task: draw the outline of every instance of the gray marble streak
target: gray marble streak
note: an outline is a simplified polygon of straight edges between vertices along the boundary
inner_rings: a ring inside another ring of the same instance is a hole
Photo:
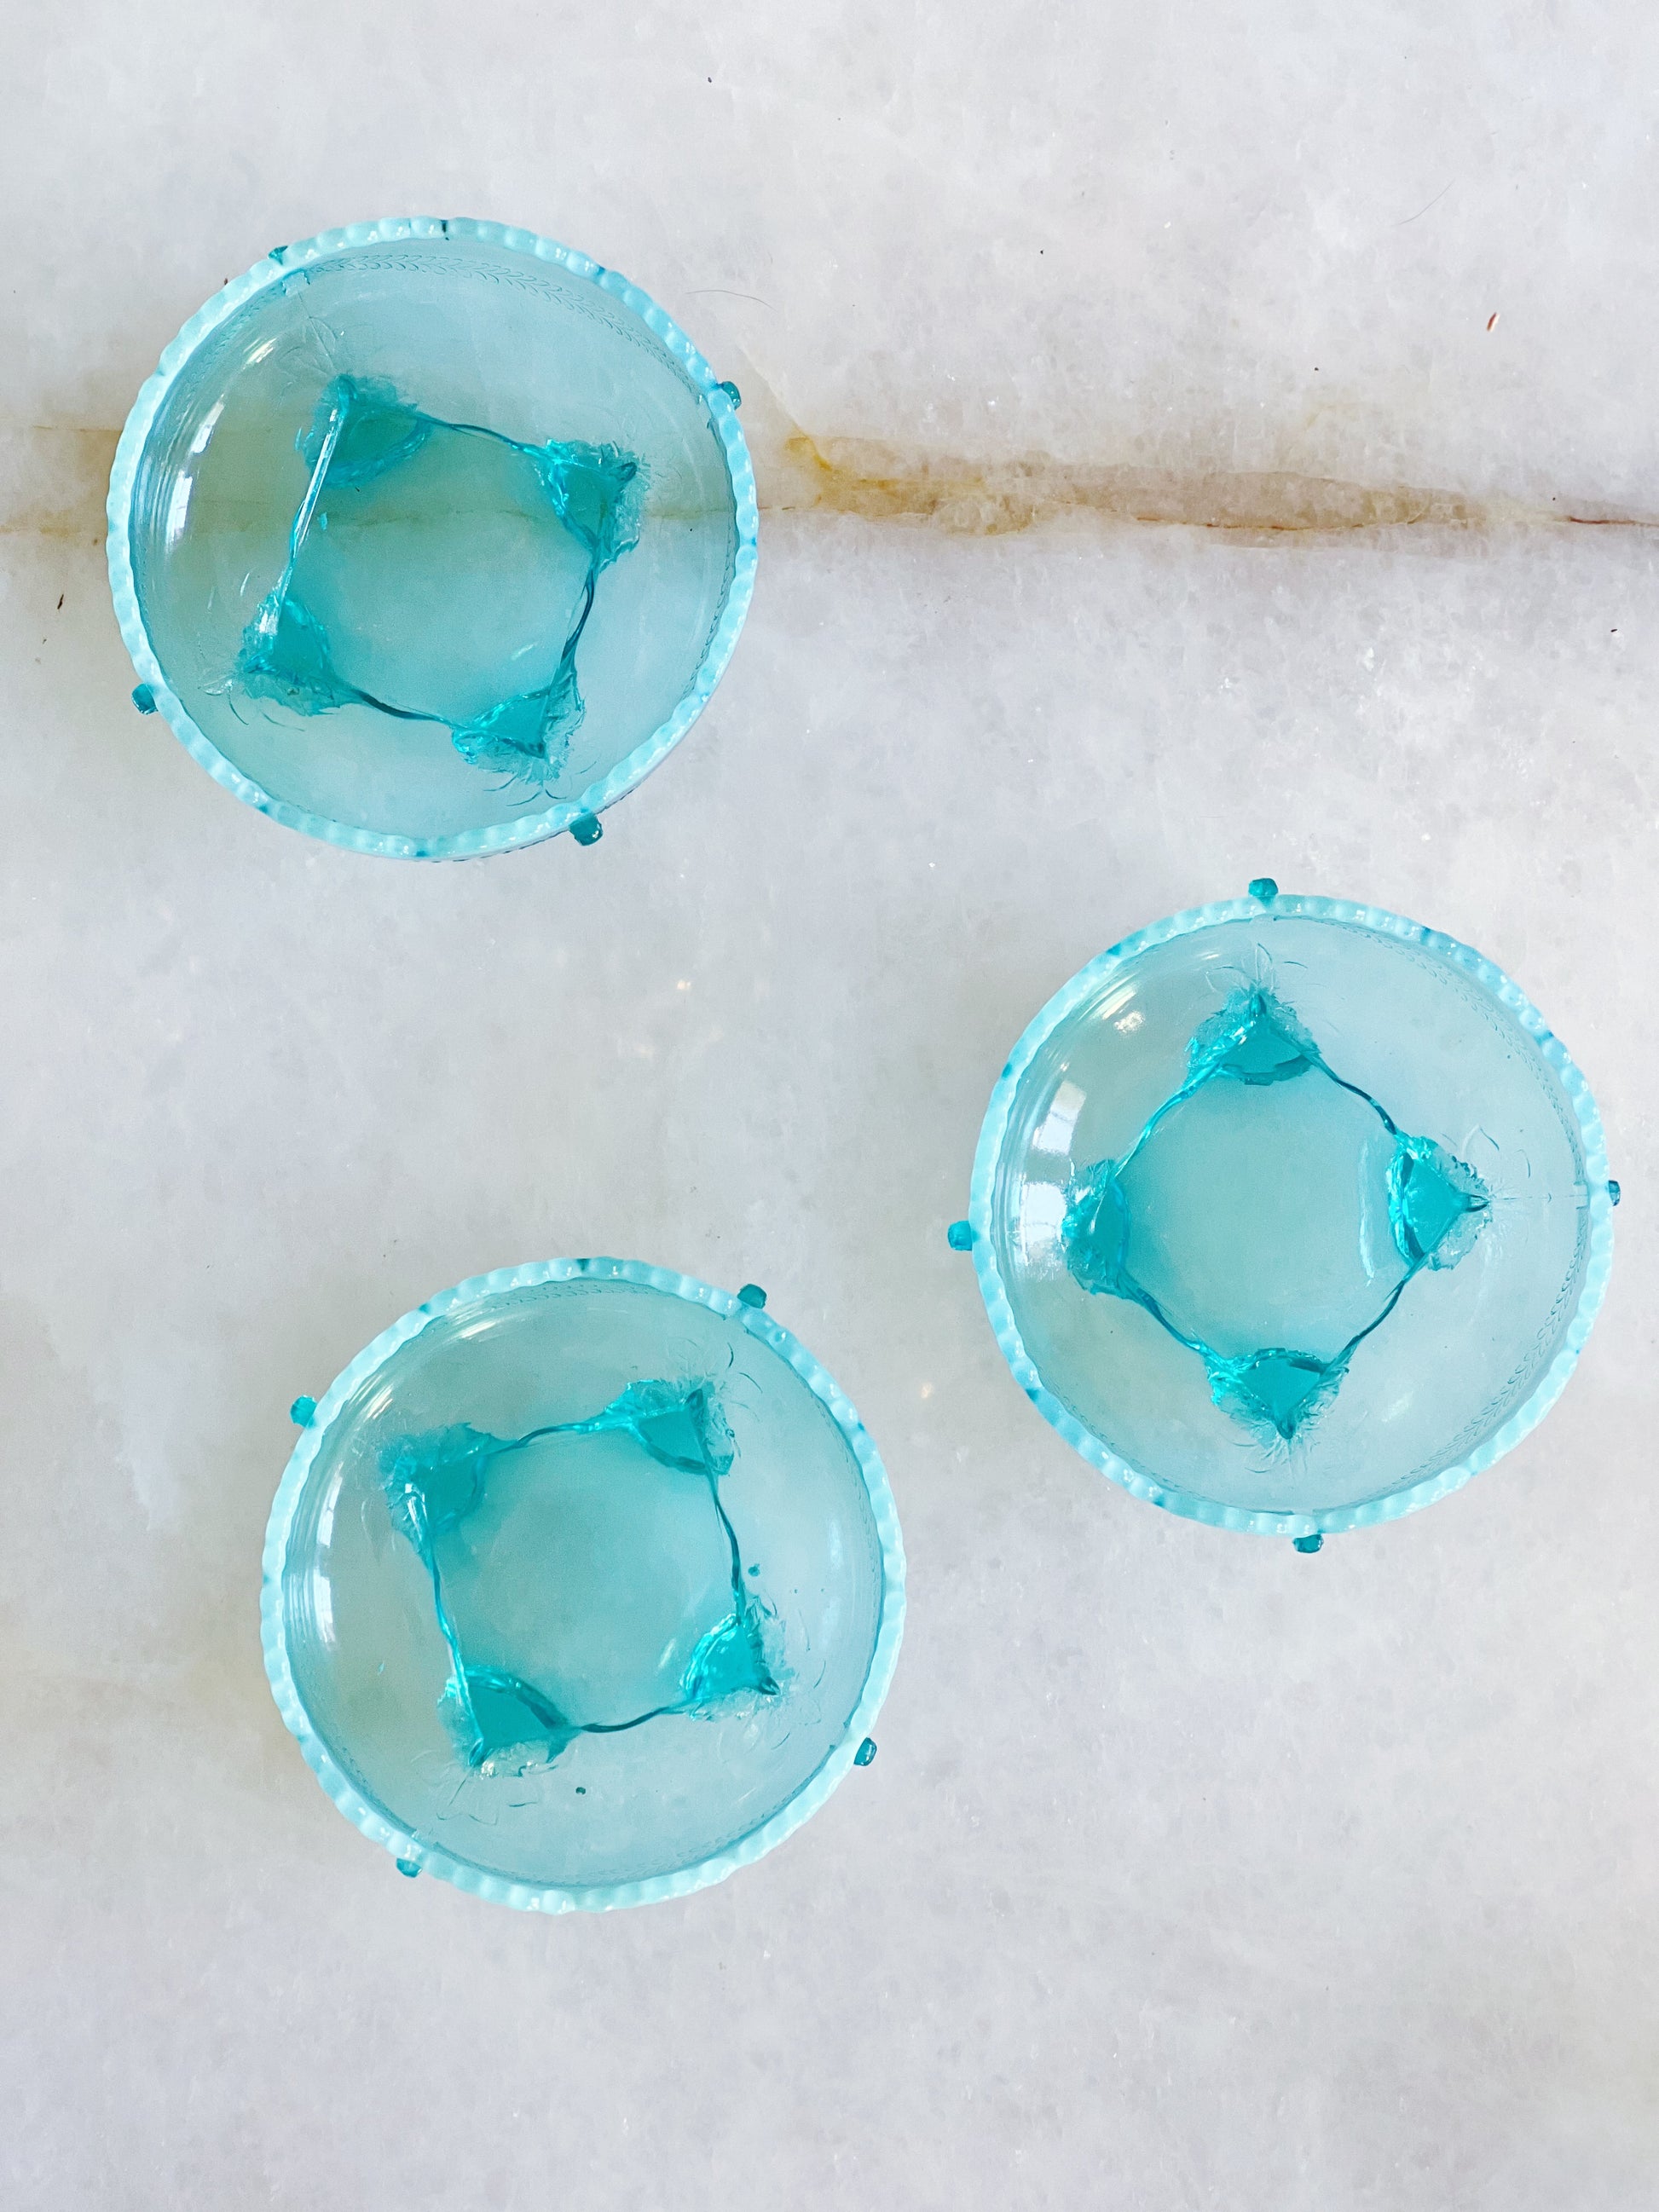
[[[1123,2212],[1645,2212],[1653,2202],[1659,1992],[1659,1507],[1654,1493],[1656,767],[1656,536],[1554,521],[1551,513],[1655,514],[1653,21],[1636,8],[1060,8],[1037,19],[897,5],[636,11],[221,9],[160,0],[148,9],[16,8],[0,385],[0,651],[8,705],[0,1352],[5,1372],[0,2198],[21,2207],[673,2207],[1098,2208]],[[316,1789],[270,1704],[257,1646],[258,1549],[297,1392],[316,1392],[388,1319],[457,1278],[520,1257],[635,1254],[735,1285],[750,1279],[848,1388],[887,1459],[911,1557],[910,1627],[874,1763],[781,1850],[715,1891],[635,1914],[538,1922],[394,1874]],[[571,238],[653,290],[746,392],[769,512],[750,629],[704,722],[583,852],[567,841],[484,865],[398,866],[314,846],[237,805],[131,706],[97,540],[100,468],[140,377],[201,295],[272,242],[404,205],[501,216]],[[1138,1505],[1073,1458],[1011,1385],[945,1224],[963,1211],[977,1121],[1007,1047],[1057,983],[1126,931],[1262,875],[1410,913],[1480,945],[1546,1010],[1598,1091],[1626,1196],[1609,1304],[1561,1406],[1508,1461],[1430,1512],[1303,1557]],[[1030,527],[1003,509],[822,495],[793,437],[855,441],[851,477],[1003,484],[1017,456],[1053,495]],[[1134,471],[1195,517],[1225,496],[1230,530],[1141,523],[1065,485]],[[1325,528],[1269,477],[1358,488]],[[1403,485],[1463,503],[1415,526],[1384,501]]]

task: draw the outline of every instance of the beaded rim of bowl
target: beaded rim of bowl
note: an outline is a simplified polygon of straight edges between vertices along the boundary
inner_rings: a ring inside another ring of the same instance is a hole
[[[991,1095],[975,1156],[968,1217],[977,1282],[998,1344],[1015,1379],[1046,1420],[1088,1462],[1134,1495],[1184,1516],[1227,1529],[1304,1539],[1377,1524],[1422,1508],[1465,1484],[1519,1443],[1553,1405],[1571,1376],[1605,1296],[1613,1249],[1612,1206],[1601,1119],[1587,1082],[1541,1015],[1511,980],[1475,950],[1445,934],[1377,908],[1330,898],[1282,894],[1263,880],[1267,896],[1251,896],[1185,910],[1133,934],[1087,963],[1045,1005],[1018,1040]],[[1047,1039],[1126,963],[1155,945],[1227,922],[1261,920],[1271,916],[1345,923],[1431,951],[1473,979],[1503,1006],[1547,1063],[1567,1099],[1581,1136],[1589,1189],[1589,1233],[1578,1298],[1557,1352],[1524,1402],[1465,1457],[1420,1481],[1357,1504],[1314,1511],[1290,1512],[1227,1506],[1175,1484],[1162,1482],[1122,1459],[1048,1389],[1020,1334],[997,1261],[992,1229],[994,1188],[1021,1079]]]
[[[142,689],[195,759],[233,795],[285,825],[351,850],[401,859],[464,859],[525,847],[591,822],[639,784],[678,743],[707,705],[731,658],[752,599],[759,522],[753,469],[730,390],[665,311],[628,280],[569,247],[522,228],[469,219],[416,216],[352,224],[276,250],[228,283],[183,325],[143,386],[128,416],[116,453],[106,501],[108,572],[117,620]],[[604,292],[638,317],[697,391],[720,445],[731,486],[737,542],[731,579],[718,619],[692,680],[669,716],[615,767],[575,797],[518,819],[428,839],[356,828],[279,799],[244,773],[204,733],[170,685],[153,647],[137,598],[131,548],[131,513],[139,467],[155,420],[185,367],[204,341],[256,296],[299,268],[373,245],[415,239],[489,244],[554,264]]]
[[[314,1405],[278,1486],[269,1518],[263,1557],[261,1628],[265,1668],[277,1707],[317,1778],[341,1811],[409,1872],[426,1871],[486,1900],[531,1911],[610,1910],[682,1896],[719,1881],[774,1849],[816,1812],[853,1767],[889,1690],[902,1640],[905,1613],[905,1559],[896,1512],[884,1466],[854,1407],[823,1366],[757,1304],[690,1277],[641,1262],[600,1257],[531,1263],[466,1279],[402,1316],[358,1354]],[[836,1745],[778,1812],[730,1844],[692,1865],[629,1882],[584,1886],[519,1882],[478,1867],[420,1839],[357,1787],[343,1771],[304,1708],[288,1651],[283,1583],[292,1525],[314,1462],[330,1426],[364,1382],[425,1328],[461,1306],[547,1284],[580,1281],[635,1283],[704,1306],[740,1326],[778,1356],[823,1404],[854,1455],[870,1503],[883,1565],[880,1616],[860,1697]]]

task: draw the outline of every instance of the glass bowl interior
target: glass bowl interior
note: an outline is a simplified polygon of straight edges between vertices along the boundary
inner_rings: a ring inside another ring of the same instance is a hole
[[[754,1306],[623,1262],[587,1262],[550,1278],[461,1286],[356,1362],[312,1418],[275,1509],[267,1559],[267,1647],[280,1702],[337,1798],[401,1856],[495,1894],[535,1891],[582,1903],[629,1901],[642,1888],[693,1886],[777,1839],[846,1770],[885,1686],[902,1614],[902,1559],[885,1477],[853,1411],[806,1354]]]
[[[1266,1529],[1344,1527],[1425,1501],[1512,1443],[1559,1389],[1601,1294],[1611,1234],[1600,1127],[1582,1078],[1516,989],[1468,949],[1394,917],[1320,901],[1274,898],[1176,918],[1092,963],[1033,1024],[992,1101],[975,1176],[975,1249],[989,1307],[1016,1373],[1071,1440],[1132,1487],[1197,1517]]]
[[[382,850],[442,855],[546,834],[617,796],[682,733],[719,676],[746,604],[754,544],[752,481],[728,393],[659,309],[581,258],[488,225],[374,226],[273,255],[186,328],[136,409],[112,491],[112,558],[119,603],[129,580],[139,668],[181,736],[243,796],[319,834]]]

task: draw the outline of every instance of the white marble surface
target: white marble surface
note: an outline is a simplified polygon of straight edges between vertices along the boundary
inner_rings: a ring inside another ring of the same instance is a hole
[[[1659,1508],[1654,1498],[1656,537],[1552,519],[1655,514],[1656,19],[1628,0],[1535,5],[878,7],[227,9],[157,1],[9,11],[0,375],[0,663],[5,672],[5,1159],[0,1271],[8,1541],[0,1552],[0,2200],[21,2208],[891,2207],[1255,2212],[1649,2212],[1659,2153]],[[858,1401],[889,1463],[911,1555],[911,1625],[876,1761],[783,1850],[714,1892],[635,1914],[538,1921],[398,1875],[326,1803],[276,1718],[257,1648],[258,1550],[296,1391],[316,1390],[390,1317],[457,1277],[515,1259],[600,1249],[759,1282]],[[657,293],[744,389],[767,508],[755,613],[713,709],[593,848],[422,870],[314,846],[238,806],[130,706],[99,544],[100,477],[131,394],[184,315],[270,244],[404,207],[515,220],[579,243]],[[1480,944],[1547,1010],[1599,1091],[1626,1196],[1611,1298],[1567,1397],[1522,1449],[1452,1500],[1309,1559],[1137,1505],[1073,1458],[1010,1384],[945,1223],[962,1210],[977,1120],[1006,1047],[1051,988],[1117,935],[1261,874],[1409,912]]]

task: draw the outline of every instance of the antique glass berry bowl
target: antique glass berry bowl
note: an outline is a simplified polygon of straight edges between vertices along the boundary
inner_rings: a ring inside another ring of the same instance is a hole
[[[340,1809],[412,1874],[428,1870],[488,1899],[543,1911],[631,1905],[714,1881],[782,1841],[873,1748],[867,1733],[889,1686],[902,1628],[904,1561],[896,1518],[881,1462],[851,1407],[816,1361],[766,1314],[758,1289],[732,1294],[640,1263],[592,1259],[524,1267],[465,1282],[398,1322],[356,1358],[321,1400],[295,1401],[303,1431],[275,1500],[266,1537],[262,1613],[265,1660],[279,1710]]]
[[[752,592],[757,524],[753,477],[735,410],[737,399],[665,313],[618,275],[531,233],[472,221],[410,219],[358,225],[275,251],[207,304],[176,337],[136,401],[118,447],[109,494],[108,561],[116,611],[138,676],[134,702],[160,711],[198,760],[236,795],[284,823],[354,848],[401,857],[462,857],[531,842],[567,829],[591,842],[602,811],[638,783],[684,734],[709,697],[732,653]]]
[[[1516,986],[1469,947],[1376,908],[1280,894],[1263,878],[1246,898],[1175,916],[1120,944],[1075,976],[1030,1024],[994,1090],[975,1158],[969,1215],[951,1242],[972,1251],[992,1325],[1016,1377],[1048,1420],[1092,1462],[1141,1497],[1218,1526],[1291,1535],[1313,1549],[1322,1534],[1396,1516],[1443,1495],[1510,1449],[1539,1420],[1565,1384],[1604,1293],[1615,1200],[1594,1100],[1565,1051]]]

